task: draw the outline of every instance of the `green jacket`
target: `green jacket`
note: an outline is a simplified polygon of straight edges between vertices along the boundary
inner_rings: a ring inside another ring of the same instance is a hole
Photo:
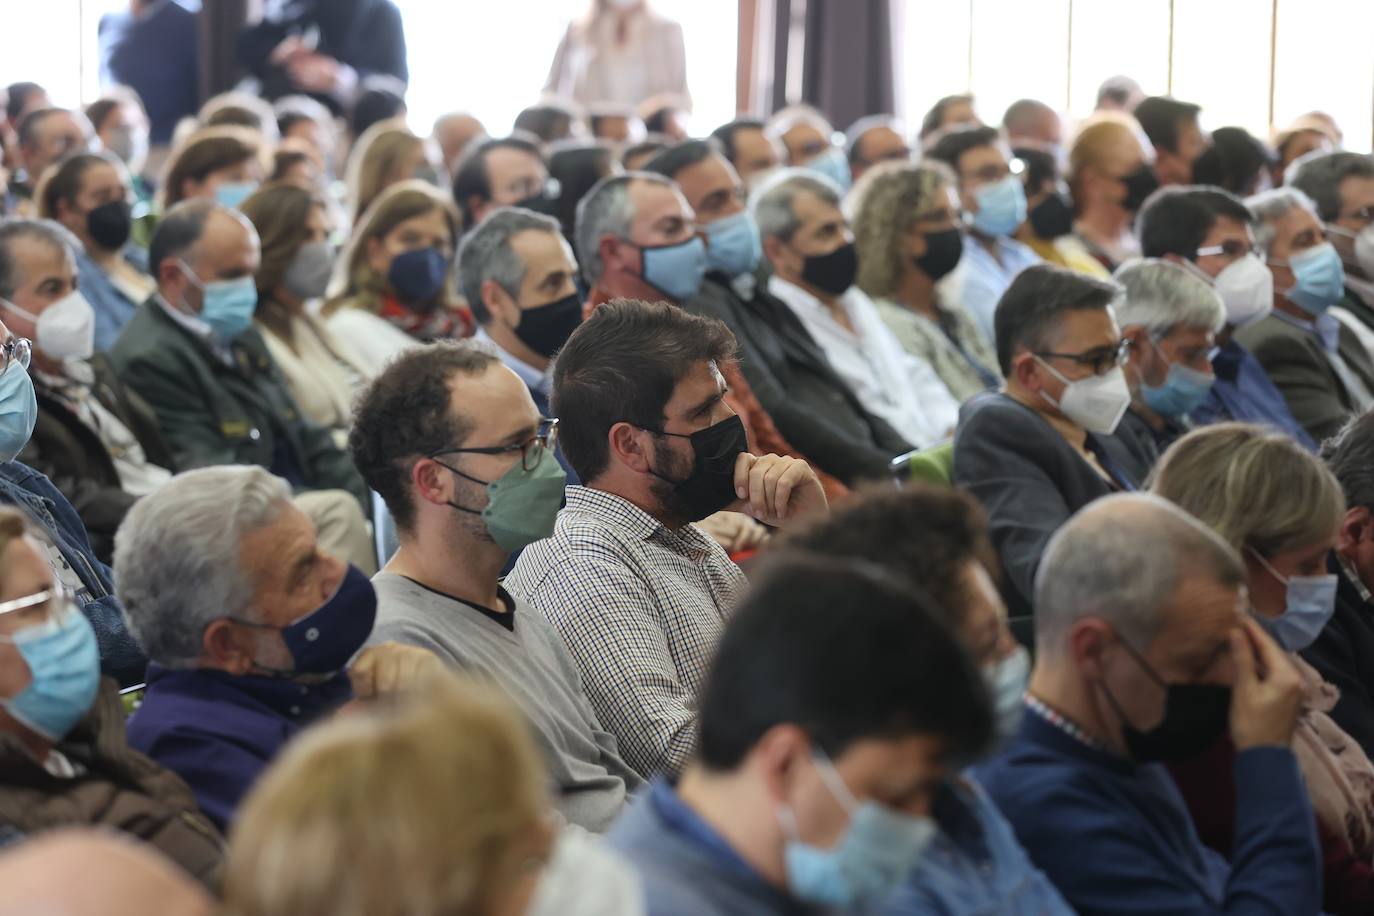
[[[258,465],[272,470],[279,439],[301,472],[303,490],[343,489],[355,495],[366,512],[368,503],[366,487],[348,455],[336,447],[329,431],[301,416],[258,331],[251,327],[232,343],[233,367],[222,361],[207,344],[171,318],[154,296],[142,304],[124,329],[109,356],[121,380],[140,395],[156,412],[159,424],[180,468],[235,464]]]

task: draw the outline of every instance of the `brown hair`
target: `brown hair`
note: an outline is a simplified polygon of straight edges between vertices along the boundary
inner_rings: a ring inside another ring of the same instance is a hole
[[[346,178],[352,215],[355,223],[363,216],[386,188],[388,176],[402,157],[423,144],[422,140],[411,132],[400,118],[377,122],[362,133],[347,161]]]
[[[260,138],[250,129],[233,126],[221,126],[201,129],[192,134],[171,154],[162,178],[159,201],[160,209],[164,212],[183,199],[181,187],[186,180],[202,181],[213,172],[254,159],[262,160],[264,154]]]
[[[57,203],[64,201],[72,205],[79,193],[85,174],[97,165],[104,164],[119,167],[123,165],[109,153],[83,153],[72,154],[46,170],[37,185],[34,196],[37,206],[37,217],[58,220]]]
[[[374,312],[380,310],[380,301],[387,284],[386,278],[376,273],[369,264],[367,254],[368,240],[383,238],[403,221],[439,210],[445,215],[456,248],[463,223],[451,199],[423,180],[407,180],[391,186],[381,193],[361,218],[355,227],[343,257],[345,267],[344,288],[326,302],[323,308],[324,314],[331,315],[347,304]],[[447,307],[457,304],[458,299],[451,270],[440,295],[439,305]]]
[[[236,916],[298,916],[309,912],[342,916],[473,916],[486,912],[523,877],[531,877],[521,848],[546,830],[547,777],[533,741],[510,702],[491,689],[446,672],[392,703],[350,716],[336,717],[293,742],[252,789],[236,818],[226,863],[226,913]]]
[[[291,340],[288,317],[271,296],[279,286],[292,260],[308,236],[307,222],[313,209],[325,207],[325,202],[317,196],[295,185],[277,184],[259,190],[244,201],[239,209],[257,231],[261,246],[261,261],[255,278],[258,291],[257,317],[286,340]]]

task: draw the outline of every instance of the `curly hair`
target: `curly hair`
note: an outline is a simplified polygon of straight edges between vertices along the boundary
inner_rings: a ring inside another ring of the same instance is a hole
[[[905,259],[901,251],[906,235],[919,219],[927,215],[941,203],[940,193],[955,182],[953,172],[942,163],[927,160],[919,163],[901,162],[884,163],[867,171],[855,187],[855,206],[852,226],[859,263],[857,285],[873,298],[890,297],[896,290],[901,278]]]

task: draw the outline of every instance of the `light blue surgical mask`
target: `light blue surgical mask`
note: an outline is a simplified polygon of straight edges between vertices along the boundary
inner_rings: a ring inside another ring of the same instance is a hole
[[[1332,306],[1339,302],[1344,294],[1345,277],[1340,255],[1329,241],[1295,254],[1287,263],[1295,278],[1295,286],[1283,292],[1286,297],[1314,317],[1322,315]],[[1282,262],[1272,261],[1278,266],[1284,266]]]
[[[96,697],[100,675],[98,646],[93,629],[81,611],[73,606],[67,597],[49,599],[61,605],[53,608],[47,621],[25,628],[10,636],[0,636],[0,640],[14,645],[30,671],[32,681],[16,697],[0,699],[0,703],[11,716],[39,734],[53,741],[60,741],[88,712]]]
[[[217,203],[227,208],[238,209],[242,203],[258,189],[258,183],[254,181],[244,181],[221,184],[215,188],[215,198]]]
[[[1030,671],[1030,655],[1024,647],[1018,646],[1013,653],[983,668],[984,679],[994,703],[996,718],[996,732],[999,743],[1004,743],[1014,736],[1018,730],[1025,708],[1024,697]]]
[[[1334,613],[1339,578],[1334,574],[1307,577],[1293,576],[1286,577],[1278,573],[1268,561],[1255,550],[1249,549],[1251,553],[1275,579],[1286,586],[1286,604],[1284,613],[1277,618],[1257,618],[1266,631],[1287,651],[1299,652],[1309,647],[1319,636]]]
[[[978,208],[972,219],[973,227],[987,236],[1010,236],[1027,218],[1027,203],[1022,182],[1018,176],[1009,174],[999,181],[982,187],[974,194]]]
[[[1175,419],[1188,415],[1204,401],[1211,390],[1215,380],[1213,375],[1178,363],[1171,363],[1165,380],[1160,386],[1153,386],[1141,381],[1141,395],[1149,408],[1162,416]],[[1154,338],[1150,337],[1150,345],[1163,357]]]
[[[178,261],[188,281],[202,290],[203,302],[199,318],[209,326],[217,337],[224,341],[232,341],[242,334],[251,324],[258,298],[254,277],[249,275],[230,280],[221,280],[202,282],[186,263]]]
[[[652,247],[642,247],[642,279],[679,304],[695,296],[699,289],[707,268],[707,258],[706,245],[700,237],[694,235],[681,243]]]
[[[778,812],[787,839],[784,851],[787,887],[796,899],[817,905],[847,907],[866,900],[881,900],[907,879],[939,829],[931,818],[905,815],[873,801],[858,802],[824,753],[817,749],[813,761],[829,791],[848,813],[851,820],[845,832],[834,846],[825,850],[800,841],[794,814],[788,806]]]
[[[814,158],[805,164],[805,168],[830,179],[837,184],[842,193],[847,193],[852,186],[853,180],[848,160],[843,150],[838,147],[832,146],[829,150]]]
[[[762,255],[760,235],[752,215],[745,209],[737,213],[714,222],[707,227],[708,245],[707,257],[708,269],[720,272],[731,278],[752,272],[757,268]]]
[[[22,451],[32,435],[36,423],[37,409],[35,389],[26,368],[13,359],[0,377],[0,461],[10,462]]]

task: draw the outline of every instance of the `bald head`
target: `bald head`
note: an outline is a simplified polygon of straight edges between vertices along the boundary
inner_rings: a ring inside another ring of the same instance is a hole
[[[1059,116],[1049,105],[1035,99],[1022,99],[1013,103],[1004,114],[1003,124],[1010,146],[1032,145],[1035,149],[1062,145],[1062,126]]]
[[[158,283],[160,293],[169,304],[196,313],[200,312],[204,285],[215,281],[234,280],[255,274],[260,262],[260,243],[254,227],[238,210],[224,207],[211,199],[193,198],[182,202],[171,208],[159,223],[150,246],[149,267]]]
[[[486,134],[483,124],[474,116],[464,113],[451,113],[440,116],[435,122],[432,133],[433,139],[440,148],[447,168],[452,173],[463,153],[471,141]]]
[[[28,913],[61,916],[134,916],[155,912],[167,916],[211,916],[213,903],[203,889],[149,846],[115,833],[92,829],[66,829],[54,831],[27,841],[0,855],[0,913]]]
[[[1147,646],[1167,624],[1178,594],[1200,579],[1214,585],[1238,589],[1245,583],[1245,570],[1236,552],[1214,532],[1169,502],[1148,494],[1124,494],[1098,500],[1077,513],[1052,538],[1041,559],[1035,586],[1037,649],[1042,655],[1056,655],[1064,649],[1063,641],[1075,623],[1089,616],[1106,621],[1124,638],[1138,646]]]

